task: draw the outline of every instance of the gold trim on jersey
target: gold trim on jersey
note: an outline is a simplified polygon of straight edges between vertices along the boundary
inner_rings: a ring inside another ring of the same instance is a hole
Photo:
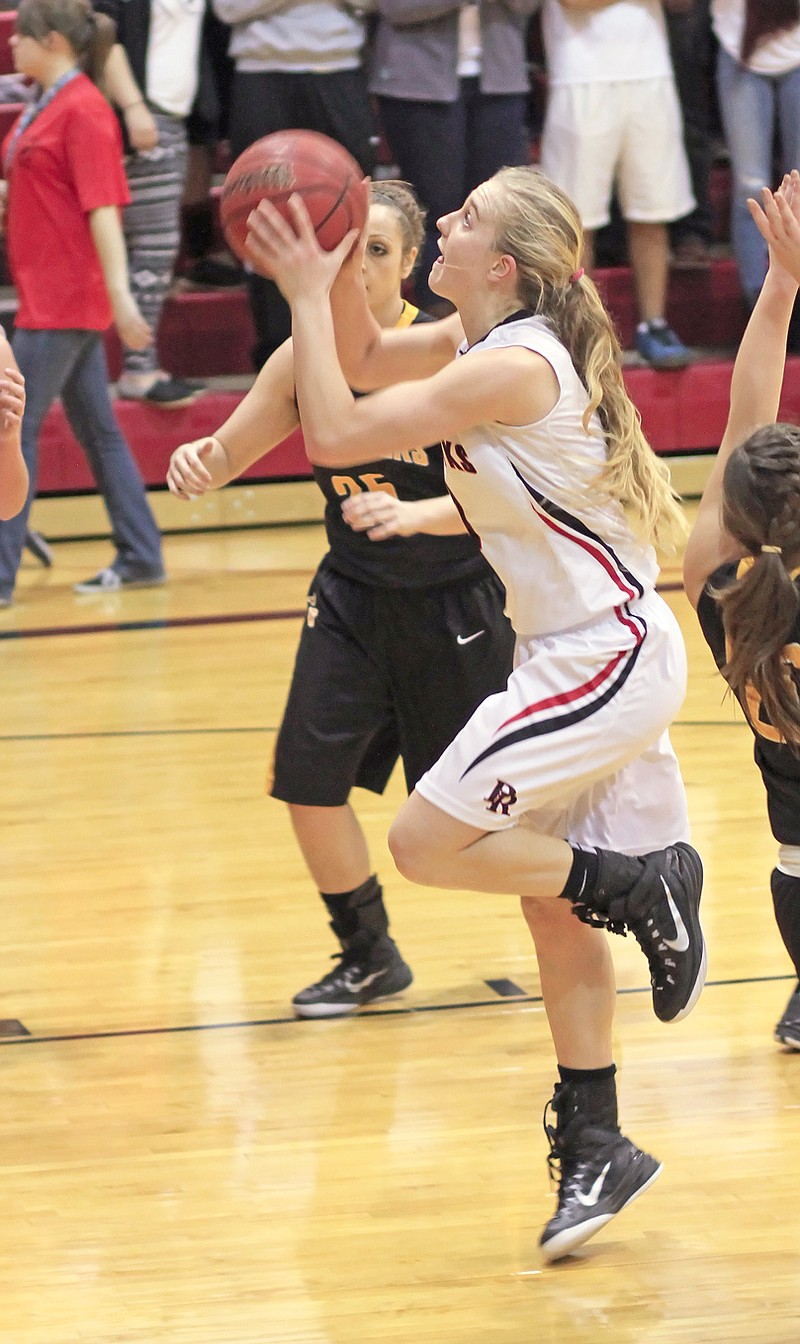
[[[398,321],[394,324],[395,329],[408,327],[413,323],[420,311],[419,308],[410,303],[404,299],[403,302],[403,310]]]

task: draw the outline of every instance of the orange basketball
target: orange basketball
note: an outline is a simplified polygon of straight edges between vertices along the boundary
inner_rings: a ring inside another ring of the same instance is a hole
[[[368,195],[360,166],[344,147],[324,134],[303,130],[289,130],[270,134],[256,141],[235,160],[226,176],[221,195],[220,208],[222,228],[230,248],[240,260],[244,260],[248,217],[260,200],[267,199],[290,221],[287,199],[294,193],[301,197],[310,216],[321,246],[332,251],[351,229],[363,227],[368,211]]]

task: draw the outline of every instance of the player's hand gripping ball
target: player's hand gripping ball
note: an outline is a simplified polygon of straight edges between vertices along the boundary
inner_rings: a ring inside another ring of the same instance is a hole
[[[329,137],[313,131],[289,130],[267,135],[248,147],[233,163],[223,183],[220,204],[221,223],[228,245],[239,260],[246,261],[247,218],[262,199],[268,199],[291,224],[292,220],[287,207],[288,198],[294,193],[303,200],[322,248],[331,252],[352,228],[362,230],[368,214],[368,190],[359,165],[344,147]]]

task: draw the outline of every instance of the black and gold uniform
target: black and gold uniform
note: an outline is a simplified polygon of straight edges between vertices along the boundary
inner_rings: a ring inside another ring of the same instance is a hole
[[[286,709],[276,743],[271,794],[285,802],[305,806],[342,806],[355,784],[381,794],[400,756],[408,789],[431,766],[484,699],[504,687],[512,667],[514,635],[504,613],[504,590],[471,536],[417,535],[372,542],[365,533],[352,531],[341,515],[342,500],[361,491],[385,490],[408,502],[446,495],[442,448],[438,446],[404,453],[351,469],[313,468],[326,500],[325,521],[329,548],[312,581]],[[431,319],[407,304],[399,326]]]
[[[783,743],[770,723],[754,691],[743,708],[754,732],[754,757],[762,776],[766,791],[770,826],[775,839],[782,845],[800,846],[800,755]],[[727,660],[726,644],[721,607],[708,590],[722,590],[736,580],[742,563],[734,561],[718,568],[709,578],[698,605],[698,615],[703,633],[720,670]],[[786,657],[800,668],[800,624],[795,632],[796,642],[788,645]]]
[[[768,719],[755,689],[751,688],[743,707],[754,734],[754,756],[765,786],[770,827],[780,847],[778,861],[771,874],[770,883],[776,924],[798,979],[798,987],[792,994],[774,1033],[777,1040],[793,1049],[800,1049],[800,755],[782,741]],[[720,591],[734,582],[749,560],[721,565],[709,578],[698,605],[698,614],[704,635],[720,670],[727,660],[726,641],[720,604],[710,590]],[[800,624],[799,620],[792,640],[784,649],[786,660],[800,669]]]

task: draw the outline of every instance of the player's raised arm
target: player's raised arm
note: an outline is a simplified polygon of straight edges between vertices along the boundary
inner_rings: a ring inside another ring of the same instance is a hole
[[[763,207],[753,200],[748,203],[753,216],[770,249],[769,271],[737,352],[731,383],[729,416],[720,448],[703,495],[684,557],[684,582],[688,598],[696,608],[708,578],[719,565],[743,553],[724,527],[721,510],[723,478],[732,451],[760,426],[776,421],[784,372],[788,326],[800,279],[800,176],[795,170],[785,178],[778,192],[763,189]]]
[[[379,327],[369,310],[362,272],[363,236],[357,248],[345,259],[333,285],[330,296],[338,355],[346,378],[350,385],[364,391],[431,375],[452,361],[465,333],[457,313],[437,322],[397,329]]]

